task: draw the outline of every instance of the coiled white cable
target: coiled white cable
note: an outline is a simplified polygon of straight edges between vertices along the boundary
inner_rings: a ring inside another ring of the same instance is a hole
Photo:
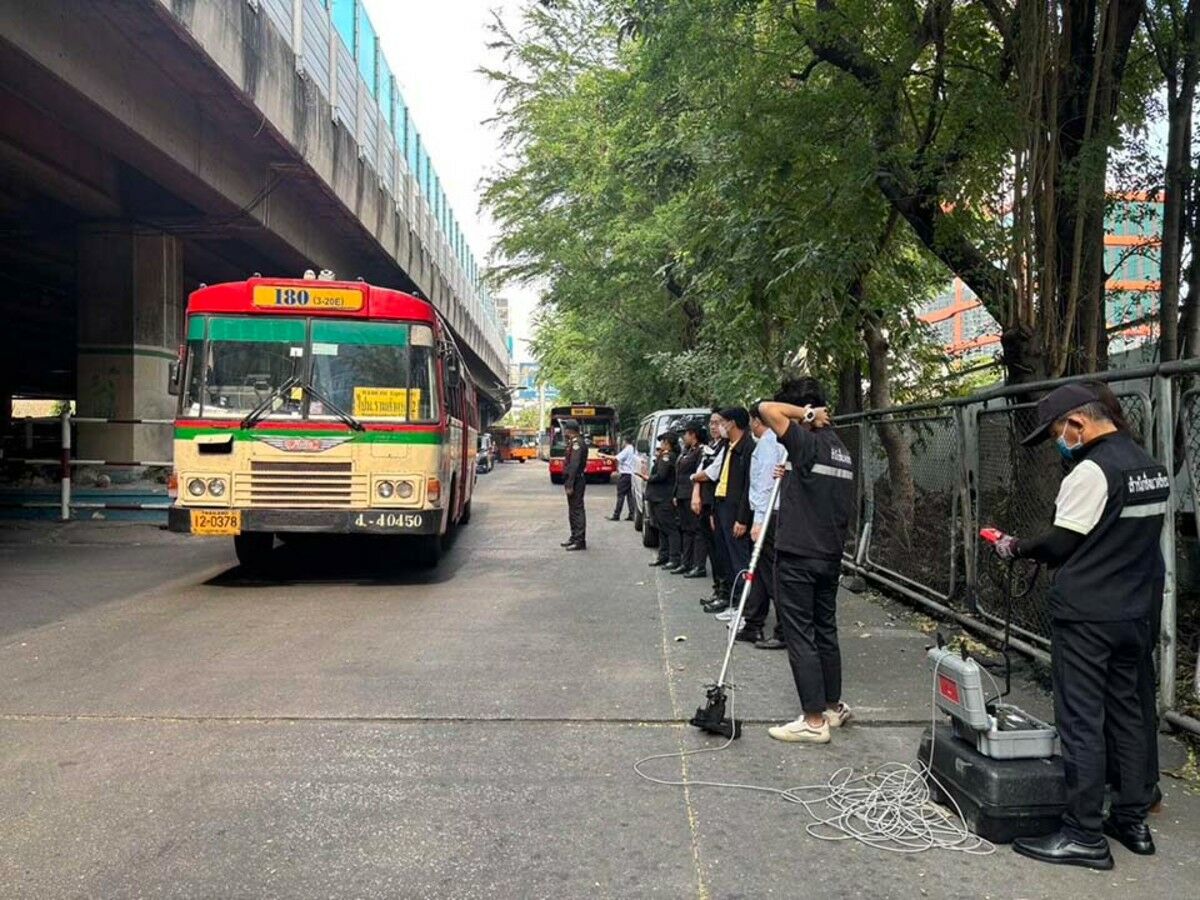
[[[924,762],[884,764],[868,774],[855,776],[852,767],[840,767],[822,784],[798,786],[784,789],[759,785],[716,781],[663,779],[644,772],[643,765],[661,759],[681,760],[692,756],[723,751],[734,742],[731,736],[723,744],[648,756],[637,761],[632,767],[641,778],[656,784],[687,788],[703,786],[743,790],[774,795],[803,807],[813,820],[805,827],[808,834],[822,841],[854,840],[871,847],[889,852],[909,854],[933,850],[947,850],[982,856],[995,852],[994,844],[966,830],[961,808]],[[931,749],[937,733],[936,690],[937,663],[934,666],[931,695]],[[931,799],[931,784],[935,784],[954,807],[957,820]],[[729,717],[735,722],[736,692],[730,687]]]

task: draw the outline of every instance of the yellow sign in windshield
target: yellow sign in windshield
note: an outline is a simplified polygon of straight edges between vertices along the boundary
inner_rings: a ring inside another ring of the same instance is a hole
[[[352,414],[356,417],[375,417],[416,419],[420,417],[421,389],[354,387]]]
[[[268,308],[339,310],[358,310],[363,308],[363,294],[361,290],[341,288],[255,285],[252,300],[254,306]]]
[[[595,416],[596,412],[595,408],[591,407],[571,407],[571,415],[576,416]]]

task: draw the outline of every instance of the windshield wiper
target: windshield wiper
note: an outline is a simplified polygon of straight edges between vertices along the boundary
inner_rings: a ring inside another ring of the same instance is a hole
[[[334,403],[311,383],[305,382],[302,387],[323,404],[325,408],[355,431],[364,431],[365,429],[362,423],[351,414],[346,412]]]
[[[291,389],[299,384],[300,380],[297,376],[291,376],[282,382],[263,400],[243,418],[240,424],[240,429],[249,429],[271,411],[273,403]]]

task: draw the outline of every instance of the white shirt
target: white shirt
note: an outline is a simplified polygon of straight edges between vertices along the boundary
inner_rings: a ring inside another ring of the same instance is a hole
[[[1062,480],[1056,500],[1056,512],[1054,522],[1056,526],[1084,535],[1089,534],[1099,522],[1107,503],[1109,491],[1107,479],[1101,467],[1093,460],[1083,460]]]
[[[777,439],[775,432],[768,428],[758,440],[752,453],[750,472],[749,501],[753,516],[753,524],[761,525],[765,518],[766,509],[775,480],[774,468],[787,460],[787,450]],[[779,510],[779,498],[776,497],[775,510]]]
[[[635,475],[636,451],[632,445],[626,444],[618,454],[616,459],[618,468],[618,475]]]
[[[693,482],[697,480],[697,475],[701,474],[705,475],[708,480],[715,483],[719,481],[724,460],[725,446],[720,451],[716,453],[708,467],[701,470],[697,473],[693,473],[690,477]]]

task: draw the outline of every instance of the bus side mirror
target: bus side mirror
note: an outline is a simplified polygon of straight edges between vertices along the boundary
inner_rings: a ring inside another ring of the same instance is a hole
[[[181,391],[181,385],[182,367],[179,361],[175,361],[169,364],[168,379],[168,394],[171,396],[178,396]]]

